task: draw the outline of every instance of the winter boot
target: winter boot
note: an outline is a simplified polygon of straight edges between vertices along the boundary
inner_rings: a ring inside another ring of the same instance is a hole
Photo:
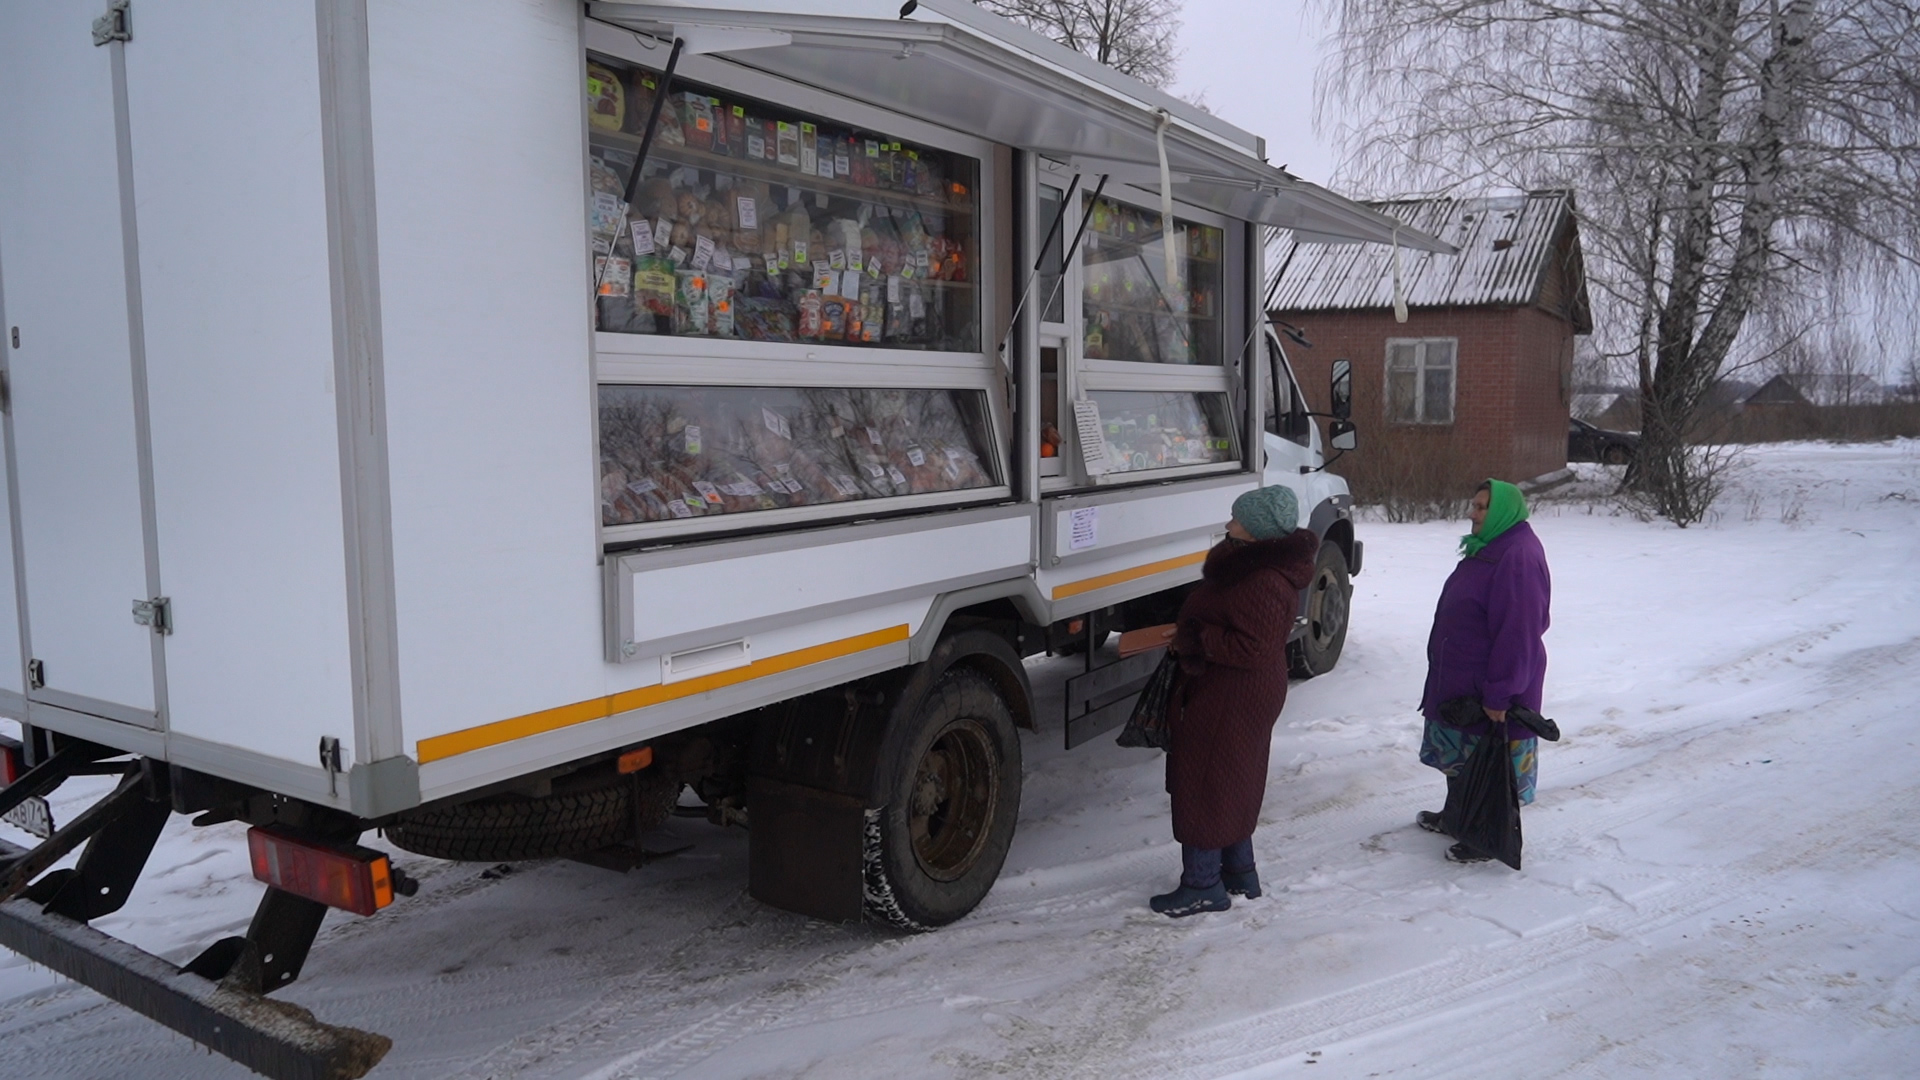
[[[1470,864],[1491,861],[1492,857],[1472,849],[1461,843],[1456,843],[1447,850],[1446,857],[1448,861],[1465,864]]]
[[[1443,814],[1439,812],[1419,811],[1416,815],[1416,823],[1419,828],[1429,832],[1446,835],[1447,831],[1444,822]]]
[[[1251,869],[1241,873],[1222,871],[1222,885],[1229,894],[1242,896],[1248,899],[1258,898],[1263,894],[1256,870]]]
[[[1150,907],[1154,911],[1176,919],[1197,913],[1227,910],[1232,904],[1226,888],[1222,883],[1217,882],[1207,889],[1198,889],[1182,884],[1172,892],[1153,896],[1150,900]]]

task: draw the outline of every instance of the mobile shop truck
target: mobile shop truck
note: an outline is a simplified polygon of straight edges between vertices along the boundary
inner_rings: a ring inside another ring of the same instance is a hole
[[[933,928],[969,912],[994,882],[1015,826],[1022,780],[1018,728],[1036,725],[1022,658],[1047,650],[1088,653],[1067,694],[1069,745],[1119,724],[1152,659],[1095,664],[1109,632],[1170,620],[1240,493],[1264,483],[1293,486],[1324,544],[1293,648],[1301,675],[1337,661],[1361,551],[1343,482],[1321,471],[1322,437],[1261,314],[1263,232],[1282,226],[1309,240],[1447,246],[1265,164],[1260,139],[957,0],[745,8],[510,0],[335,0],[208,6],[74,0],[5,6],[0,28],[0,274],[7,505],[0,710],[22,722],[0,808],[47,837],[0,853],[0,942],[270,1076],[359,1076],[389,1044],[262,996],[294,980],[329,906],[372,915],[410,884],[362,835],[429,856],[492,861],[566,855],[623,868],[690,787],[715,821],[751,823],[749,889],[765,902],[818,917]],[[251,927],[178,968],[86,925],[123,905],[169,815],[245,823],[256,876],[269,884]],[[52,822],[43,795],[82,773],[119,776],[112,793],[71,821]]]

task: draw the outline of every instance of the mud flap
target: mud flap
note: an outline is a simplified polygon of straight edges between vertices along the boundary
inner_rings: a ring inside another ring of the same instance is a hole
[[[757,901],[824,921],[853,922],[862,918],[866,809],[861,798],[758,776],[749,778],[752,835],[749,847],[749,892]]]

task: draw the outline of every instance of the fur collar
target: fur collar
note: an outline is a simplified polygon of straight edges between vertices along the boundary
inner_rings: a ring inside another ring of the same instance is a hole
[[[1305,588],[1311,581],[1321,539],[1312,530],[1301,528],[1285,536],[1237,545],[1225,540],[1209,552],[1203,571],[1205,580],[1227,586],[1236,585],[1259,571],[1276,570],[1296,588]]]

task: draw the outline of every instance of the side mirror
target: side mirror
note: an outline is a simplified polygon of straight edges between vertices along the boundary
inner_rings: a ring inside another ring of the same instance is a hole
[[[1332,415],[1341,420],[1350,418],[1352,407],[1352,384],[1351,361],[1343,359],[1333,361],[1331,368],[1331,391],[1330,398]]]
[[[1351,451],[1357,449],[1357,431],[1355,426],[1350,420],[1340,419],[1332,422],[1330,426],[1330,444],[1334,449],[1342,451]]]

